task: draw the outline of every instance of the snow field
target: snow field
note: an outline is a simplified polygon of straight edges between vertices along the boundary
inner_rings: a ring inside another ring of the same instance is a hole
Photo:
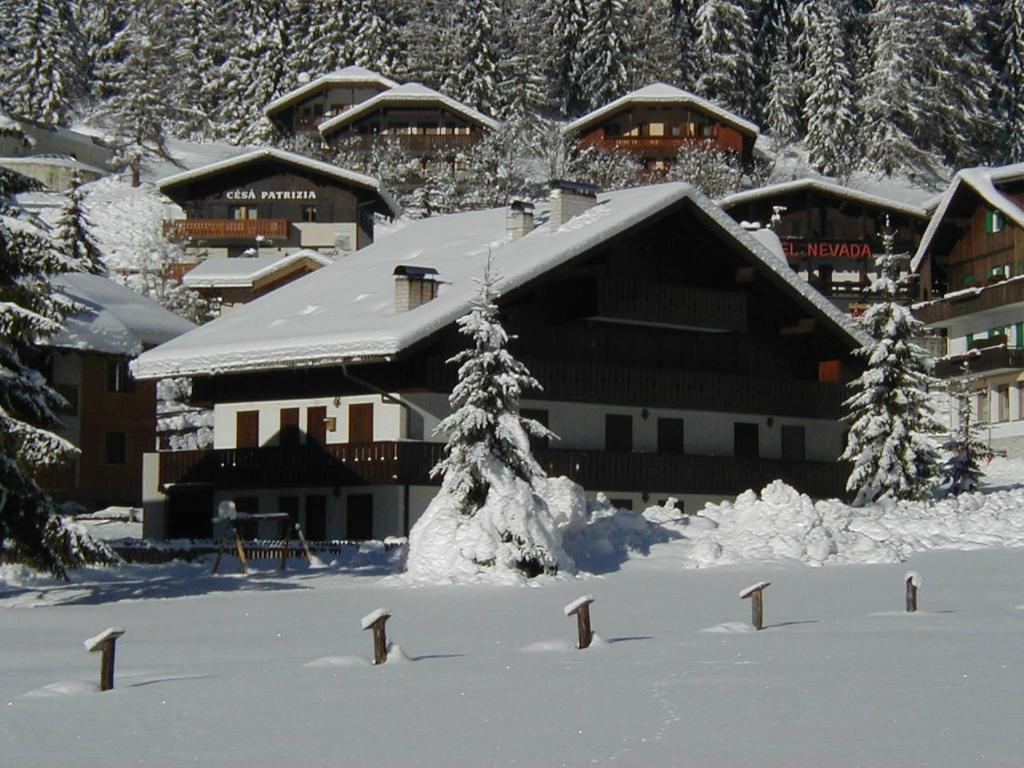
[[[906,563],[810,569],[772,563],[683,571],[668,559],[626,562],[621,571],[589,582],[594,628],[606,642],[584,652],[574,650],[575,623],[562,608],[581,592],[577,580],[548,580],[540,590],[487,586],[395,588],[361,576],[322,570],[193,579],[207,586],[179,599],[158,599],[181,573],[150,568],[145,577],[99,588],[86,582],[44,590],[47,607],[19,611],[17,587],[0,595],[0,744],[12,765],[51,762],[72,766],[122,764],[177,765],[194,760],[229,766],[288,762],[439,766],[597,764],[719,766],[761,765],[798,766],[1018,765],[1022,740],[1015,706],[1023,680],[1019,584],[1024,576],[1024,551],[927,552],[908,563],[926,578],[919,615],[901,614]],[[94,695],[99,660],[81,649],[82,638],[107,626],[122,626],[115,691]],[[356,626],[359,618],[381,603],[392,609],[388,638],[402,647],[409,663],[370,667],[371,639]],[[774,583],[765,596],[765,632],[743,631],[750,608],[736,593],[762,577]]]

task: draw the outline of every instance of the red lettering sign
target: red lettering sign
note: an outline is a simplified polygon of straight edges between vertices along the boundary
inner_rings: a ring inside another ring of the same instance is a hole
[[[783,244],[784,251],[789,258],[816,258],[857,260],[870,259],[872,255],[871,247],[868,243],[854,242],[802,241],[785,240]]]

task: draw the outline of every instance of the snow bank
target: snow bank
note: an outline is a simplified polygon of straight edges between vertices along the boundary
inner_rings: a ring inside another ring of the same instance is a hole
[[[747,491],[732,501],[708,505],[686,525],[667,523],[690,541],[689,550],[682,559],[685,567],[697,568],[750,561],[795,561],[815,565],[842,563],[885,563],[902,561],[915,552],[937,549],[963,549],[987,546],[1024,546],[1024,489],[965,494],[931,502],[890,502],[856,508],[834,499],[815,502],[779,480],[759,492]]]

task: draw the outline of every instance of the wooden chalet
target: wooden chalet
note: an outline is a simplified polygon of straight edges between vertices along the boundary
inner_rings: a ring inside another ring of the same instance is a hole
[[[277,129],[286,135],[304,135],[319,136],[318,126],[323,122],[391,88],[397,87],[398,83],[371,70],[356,66],[350,66],[321,76],[303,84],[269,103],[265,108],[264,113]]]
[[[321,123],[318,128],[324,141],[330,145],[355,142],[358,147],[369,148],[373,142],[382,139],[395,141],[405,150],[415,155],[429,156],[439,154],[444,156],[472,145],[500,125],[497,121],[475,109],[419,83],[407,83],[389,89]]]
[[[142,500],[142,458],[156,443],[156,385],[154,381],[136,381],[129,371],[129,361],[141,352],[194,329],[194,324],[169,312],[150,300],[104,277],[71,272],[54,278],[54,287],[71,297],[83,310],[66,318],[61,330],[40,347],[44,355],[38,366],[69,405],[61,415],[63,427],[62,435],[80,449],[80,455],[68,465],[44,470],[36,480],[58,501],[73,500],[95,509],[111,505],[141,506]]]
[[[928,213],[923,207],[839,185],[823,179],[806,178],[731,194],[718,202],[737,221],[771,227],[780,240],[789,265],[822,293],[846,310],[874,299],[868,290],[872,279],[878,272],[874,258],[884,251],[881,234],[887,229],[895,235],[894,250],[906,255],[905,271],[909,271],[910,257],[916,250],[929,219]],[[917,294],[912,283],[907,289],[907,297]]]
[[[292,153],[274,149],[259,149],[163,179],[158,188],[182,208],[186,217],[165,222],[167,235],[211,256],[238,256],[248,251],[255,255],[281,255],[301,249],[315,249],[335,253],[355,251],[373,241],[374,213],[396,217],[401,211],[377,179]]]
[[[996,168],[975,168],[960,170],[943,196],[913,259],[912,268],[919,275],[925,301],[914,306],[915,315],[945,339],[945,353],[938,362],[935,372],[944,377],[957,376],[964,361],[978,377],[975,396],[976,418],[987,424],[986,435],[994,449],[1007,451],[1011,456],[1024,455],[1024,163]]]
[[[214,450],[157,453],[147,459],[146,536],[209,536],[212,512],[220,501],[232,500],[241,511],[291,513],[312,539],[362,539],[406,534],[438,489],[429,472],[442,455],[444,442],[433,430],[446,415],[457,370],[445,362],[466,343],[454,325],[474,298],[490,252],[497,273],[503,322],[517,336],[512,348],[545,388],[525,395],[522,412],[547,424],[561,439],[535,446],[535,455],[549,475],[564,475],[635,510],[673,495],[689,510],[781,478],[816,496],[843,495],[848,469],[837,461],[846,433],[841,419],[845,385],[856,373],[850,352],[862,343],[843,315],[700,193],[686,184],[664,184],[599,195],[584,185],[557,184],[548,203],[433,217],[411,224],[377,243],[140,357],[133,370],[142,379],[193,376],[195,398],[214,407]]]
[[[563,134],[581,146],[632,152],[642,158],[647,168],[654,170],[667,168],[683,146],[702,143],[708,144],[719,150],[739,156],[744,164],[752,164],[754,147],[759,131],[756,125],[703,98],[684,90],[662,83],[655,83],[625,95],[573,121],[564,127]]]

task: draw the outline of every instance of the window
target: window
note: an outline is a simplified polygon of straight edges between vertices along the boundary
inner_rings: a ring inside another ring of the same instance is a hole
[[[677,124],[670,127],[670,136],[677,138],[682,136],[682,126]]]
[[[828,360],[819,362],[819,383],[839,383],[841,378],[841,361],[837,360]]]
[[[258,219],[258,210],[252,206],[229,206],[228,213],[229,218],[237,220]]]
[[[759,455],[759,428],[757,423],[748,423],[738,422],[734,424],[734,456],[744,458],[757,458]]]
[[[317,206],[313,205],[304,205],[302,208],[302,222],[317,222]]]
[[[985,216],[985,230],[986,234],[994,234],[999,232],[1004,228],[1005,222],[1003,214],[994,210],[987,210]]]
[[[975,339],[974,334],[970,333],[966,335],[966,342],[968,349],[969,347],[970,349],[973,344]]]
[[[605,129],[605,137],[617,137],[621,135],[621,129],[619,123],[609,123]]]
[[[135,385],[130,373],[127,359],[108,361],[107,372],[107,389],[110,392],[123,393],[130,393],[135,391]]]
[[[610,451],[632,451],[633,447],[632,428],[632,416],[627,415],[607,414],[605,418],[605,450]]]
[[[658,418],[657,425],[658,430],[657,439],[657,449],[659,453],[672,453],[681,454],[685,452],[684,429],[684,420],[679,418]]]
[[[665,134],[665,127],[664,123],[657,122],[655,123],[653,122],[649,124],[649,130],[648,135],[651,137],[663,137]]]
[[[115,464],[120,465],[126,463],[126,435],[122,432],[107,432],[105,435],[105,459],[107,464]]]
[[[781,457],[785,460],[802,461],[806,459],[805,435],[805,427],[794,425],[783,425],[781,428]]]
[[[259,411],[238,411],[236,414],[236,448],[254,448],[259,447]]]
[[[997,420],[1001,422],[1009,420],[1009,386],[1002,386],[997,389]]]
[[[990,419],[988,396],[987,390],[981,390],[978,394],[977,405],[978,403],[978,408],[977,419],[979,423],[988,423]]]

